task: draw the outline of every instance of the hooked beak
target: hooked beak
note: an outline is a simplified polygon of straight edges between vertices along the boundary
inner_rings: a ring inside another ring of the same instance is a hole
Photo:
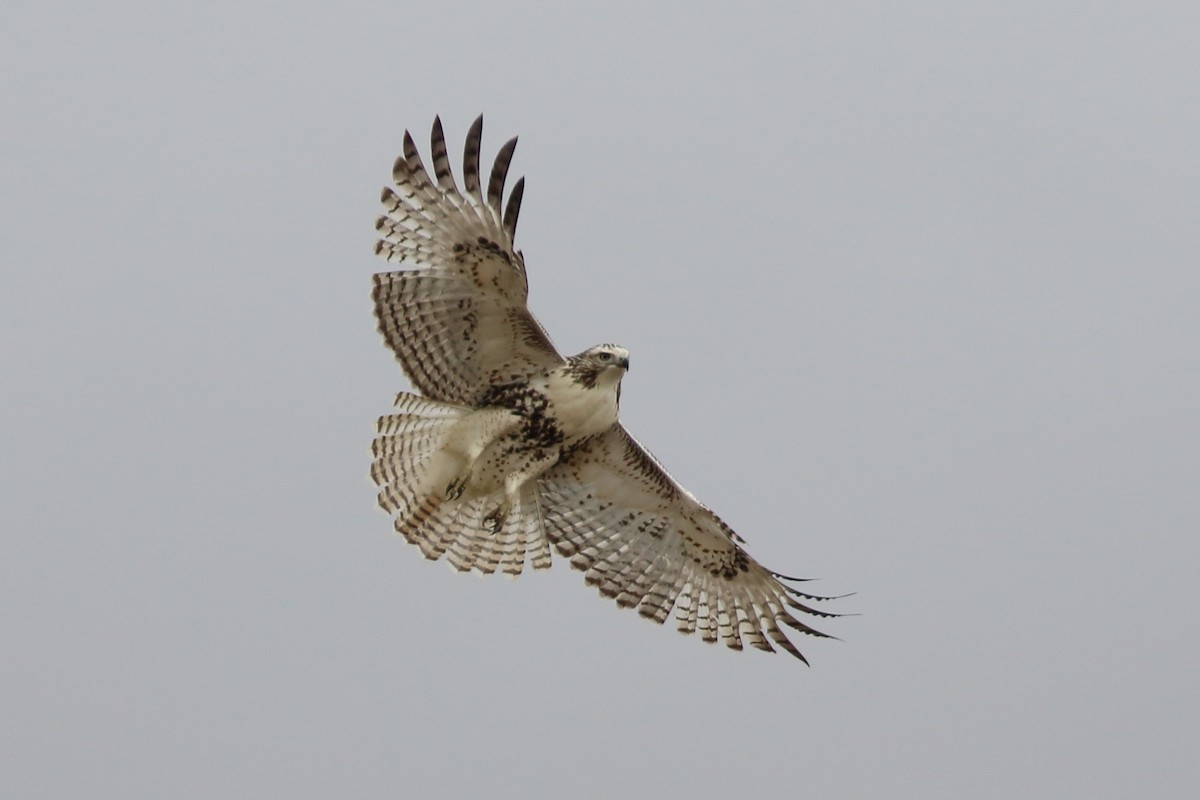
[[[615,363],[620,367],[626,371],[628,371],[630,367],[628,358],[621,358]]]

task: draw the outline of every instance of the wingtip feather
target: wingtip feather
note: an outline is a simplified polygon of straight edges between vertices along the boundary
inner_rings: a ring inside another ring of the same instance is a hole
[[[501,206],[504,187],[517,142],[517,137],[514,136],[503,145],[497,155],[489,178],[487,195],[487,203],[498,219],[503,215]]]
[[[456,190],[456,186],[451,172],[443,127],[439,116],[435,116],[431,132],[431,146],[434,169],[439,187],[448,190]]]
[[[525,185],[525,178],[522,176],[516,183],[509,198],[505,211],[503,219],[503,226],[507,233],[510,241],[514,239]]]
[[[469,129],[465,142],[463,168],[465,192],[474,196],[482,202],[479,171],[483,117],[481,113],[473,122]]]

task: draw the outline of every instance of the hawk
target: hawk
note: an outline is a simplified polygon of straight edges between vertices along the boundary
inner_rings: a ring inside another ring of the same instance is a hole
[[[481,115],[467,134],[460,190],[452,175],[442,124],[435,118],[431,135],[432,176],[426,169],[408,131],[393,169],[394,188],[383,188],[376,254],[407,269],[374,275],[373,299],[378,329],[420,396],[401,391],[393,413],[378,419],[371,471],[381,507],[393,517],[396,531],[432,561],[444,557],[455,570],[519,575],[527,561],[535,570],[550,567],[552,548],[604,595],[661,625],[674,609],[678,630],[740,651],[745,644],[773,653],[776,646],[808,663],[780,626],[814,636],[825,636],[792,613],[834,617],[811,604],[828,598],[799,592],[791,578],[764,568],[743,549],[744,540],[673,478],[618,420],[621,381],[631,364],[627,349],[606,343],[564,358],[526,306],[528,287],[523,253],[513,246],[525,179],[518,180],[503,204],[505,182],[517,139],[503,144],[485,180],[480,171]]]

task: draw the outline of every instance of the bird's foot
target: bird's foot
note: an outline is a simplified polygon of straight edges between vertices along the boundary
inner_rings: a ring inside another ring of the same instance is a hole
[[[462,496],[469,481],[469,473],[454,480],[447,486],[445,494],[446,500],[455,500]]]
[[[493,533],[498,533],[502,530],[503,526],[511,511],[511,504],[507,499],[495,509],[490,512],[483,518],[483,522],[489,526]]]

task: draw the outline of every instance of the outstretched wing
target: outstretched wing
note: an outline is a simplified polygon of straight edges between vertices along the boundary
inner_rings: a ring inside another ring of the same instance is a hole
[[[831,599],[804,594],[783,581],[792,580],[762,567],[739,546],[740,538],[712,512],[675,481],[655,459],[619,423],[585,443],[539,479],[543,518],[547,534],[560,554],[586,574],[586,582],[623,607],[636,607],[641,615],[663,624],[674,606],[680,633],[699,632],[706,643],[721,640],[730,648],[741,651],[744,642],[761,650],[774,651],[771,642],[808,663],[778,626],[817,636],[828,636],[798,620],[791,610],[822,617],[839,616],[812,608],[807,602]]]
[[[511,192],[505,211],[500,211],[505,181],[517,139],[513,138],[500,149],[485,187],[480,181],[479,158],[483,116],[478,117],[467,135],[461,192],[451,174],[441,122],[435,118],[432,133],[432,152],[435,182],[425,168],[410,134],[405,132],[403,153],[392,168],[396,189],[385,187],[381,199],[387,213],[378,218],[376,253],[390,262],[406,263],[412,269],[375,275],[373,296],[378,328],[415,387],[428,397],[446,402],[475,404],[489,385],[513,381],[562,362],[546,333],[526,307],[527,287],[523,255],[512,246],[525,180],[520,179]]]

